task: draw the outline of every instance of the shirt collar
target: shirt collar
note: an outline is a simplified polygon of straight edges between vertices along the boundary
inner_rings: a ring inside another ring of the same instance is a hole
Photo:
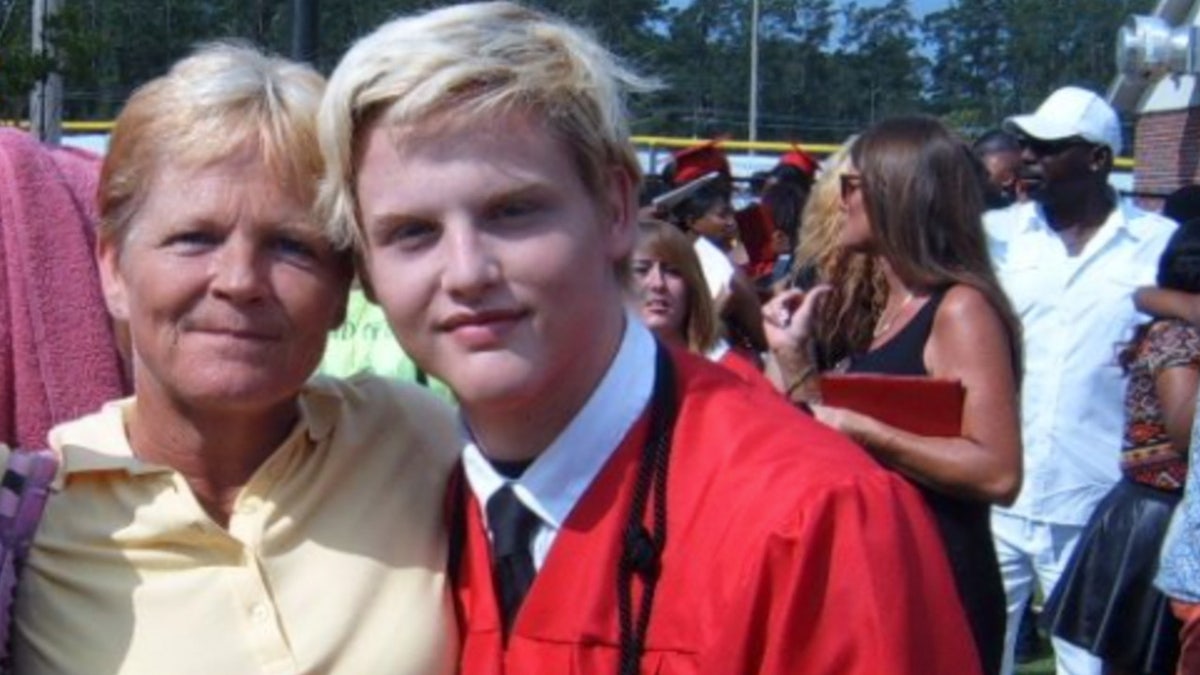
[[[58,479],[59,485],[66,474],[121,470],[133,475],[173,471],[168,467],[144,461],[137,457],[128,441],[127,422],[134,410],[136,398],[130,397],[106,403],[98,413],[53,428],[49,435],[50,445],[58,449],[63,459]],[[309,440],[314,444],[333,432],[342,398],[334,388],[305,385],[299,396],[300,424],[306,427]]]
[[[1148,234],[1138,224],[1138,210],[1114,192],[1115,206],[1101,226],[1098,231],[1112,231],[1114,236],[1119,233],[1124,233],[1136,242]],[[1028,207],[1020,221],[1022,231],[1026,232],[1038,229],[1049,230],[1048,220],[1042,205],[1034,200],[1030,200],[1024,204]]]
[[[560,529],[571,511],[645,409],[654,386],[655,339],[637,318],[627,312],[626,326],[619,349],[608,370],[586,403],[561,433],[535,460],[518,480],[510,481],[496,471],[484,456],[480,447],[469,437],[463,454],[464,472],[478,501],[483,504],[506,483],[511,483],[518,498],[546,524],[556,530]]]

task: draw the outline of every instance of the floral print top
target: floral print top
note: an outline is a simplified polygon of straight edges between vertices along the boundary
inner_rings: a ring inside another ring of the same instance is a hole
[[[1163,370],[1176,367],[1200,368],[1200,329],[1184,321],[1173,319],[1156,320],[1145,333],[1138,344],[1131,365],[1125,400],[1126,421],[1121,459],[1121,470],[1125,477],[1136,482],[1163,490],[1177,492],[1182,490],[1187,475],[1187,456],[1171,447],[1155,385],[1156,378]]]

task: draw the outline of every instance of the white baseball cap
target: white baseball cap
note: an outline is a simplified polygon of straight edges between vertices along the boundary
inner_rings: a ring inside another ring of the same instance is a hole
[[[1109,146],[1114,155],[1121,153],[1122,145],[1120,125],[1116,112],[1103,98],[1092,92],[1078,87],[1068,86],[1059,89],[1052,93],[1033,114],[1018,115],[1007,118],[1003,125],[1006,130],[1044,141],[1053,141],[1078,137],[1093,143]]]

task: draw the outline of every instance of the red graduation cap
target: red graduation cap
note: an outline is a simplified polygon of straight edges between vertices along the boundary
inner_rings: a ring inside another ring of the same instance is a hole
[[[814,177],[819,167],[819,163],[813,156],[802,150],[798,144],[793,144],[791,149],[779,158],[779,164],[794,167],[810,177]]]
[[[712,172],[716,172],[727,178],[731,175],[729,163],[724,153],[718,146],[719,140],[715,139],[703,144],[683,149],[674,154],[675,171],[672,181],[677,186],[685,184]]]

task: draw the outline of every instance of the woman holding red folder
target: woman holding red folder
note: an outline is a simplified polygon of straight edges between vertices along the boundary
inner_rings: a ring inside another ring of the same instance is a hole
[[[881,121],[852,143],[850,167],[840,175],[842,210],[845,221],[838,246],[873,256],[887,280],[887,297],[869,339],[837,364],[820,363],[811,337],[816,304],[827,287],[782,293],[766,307],[768,337],[788,395],[798,401],[808,397],[818,371],[830,368],[854,372],[917,376],[959,381],[964,389],[961,434],[951,437],[923,436],[849,409],[813,406],[818,418],[860,442],[880,461],[902,473],[919,486],[937,519],[985,672],[999,672],[1005,621],[1005,598],[989,527],[989,505],[1011,503],[1021,488],[1021,451],[1018,418],[1019,326],[991,268],[981,221],[983,202],[977,174],[965,145],[934,118],[906,117]]]

